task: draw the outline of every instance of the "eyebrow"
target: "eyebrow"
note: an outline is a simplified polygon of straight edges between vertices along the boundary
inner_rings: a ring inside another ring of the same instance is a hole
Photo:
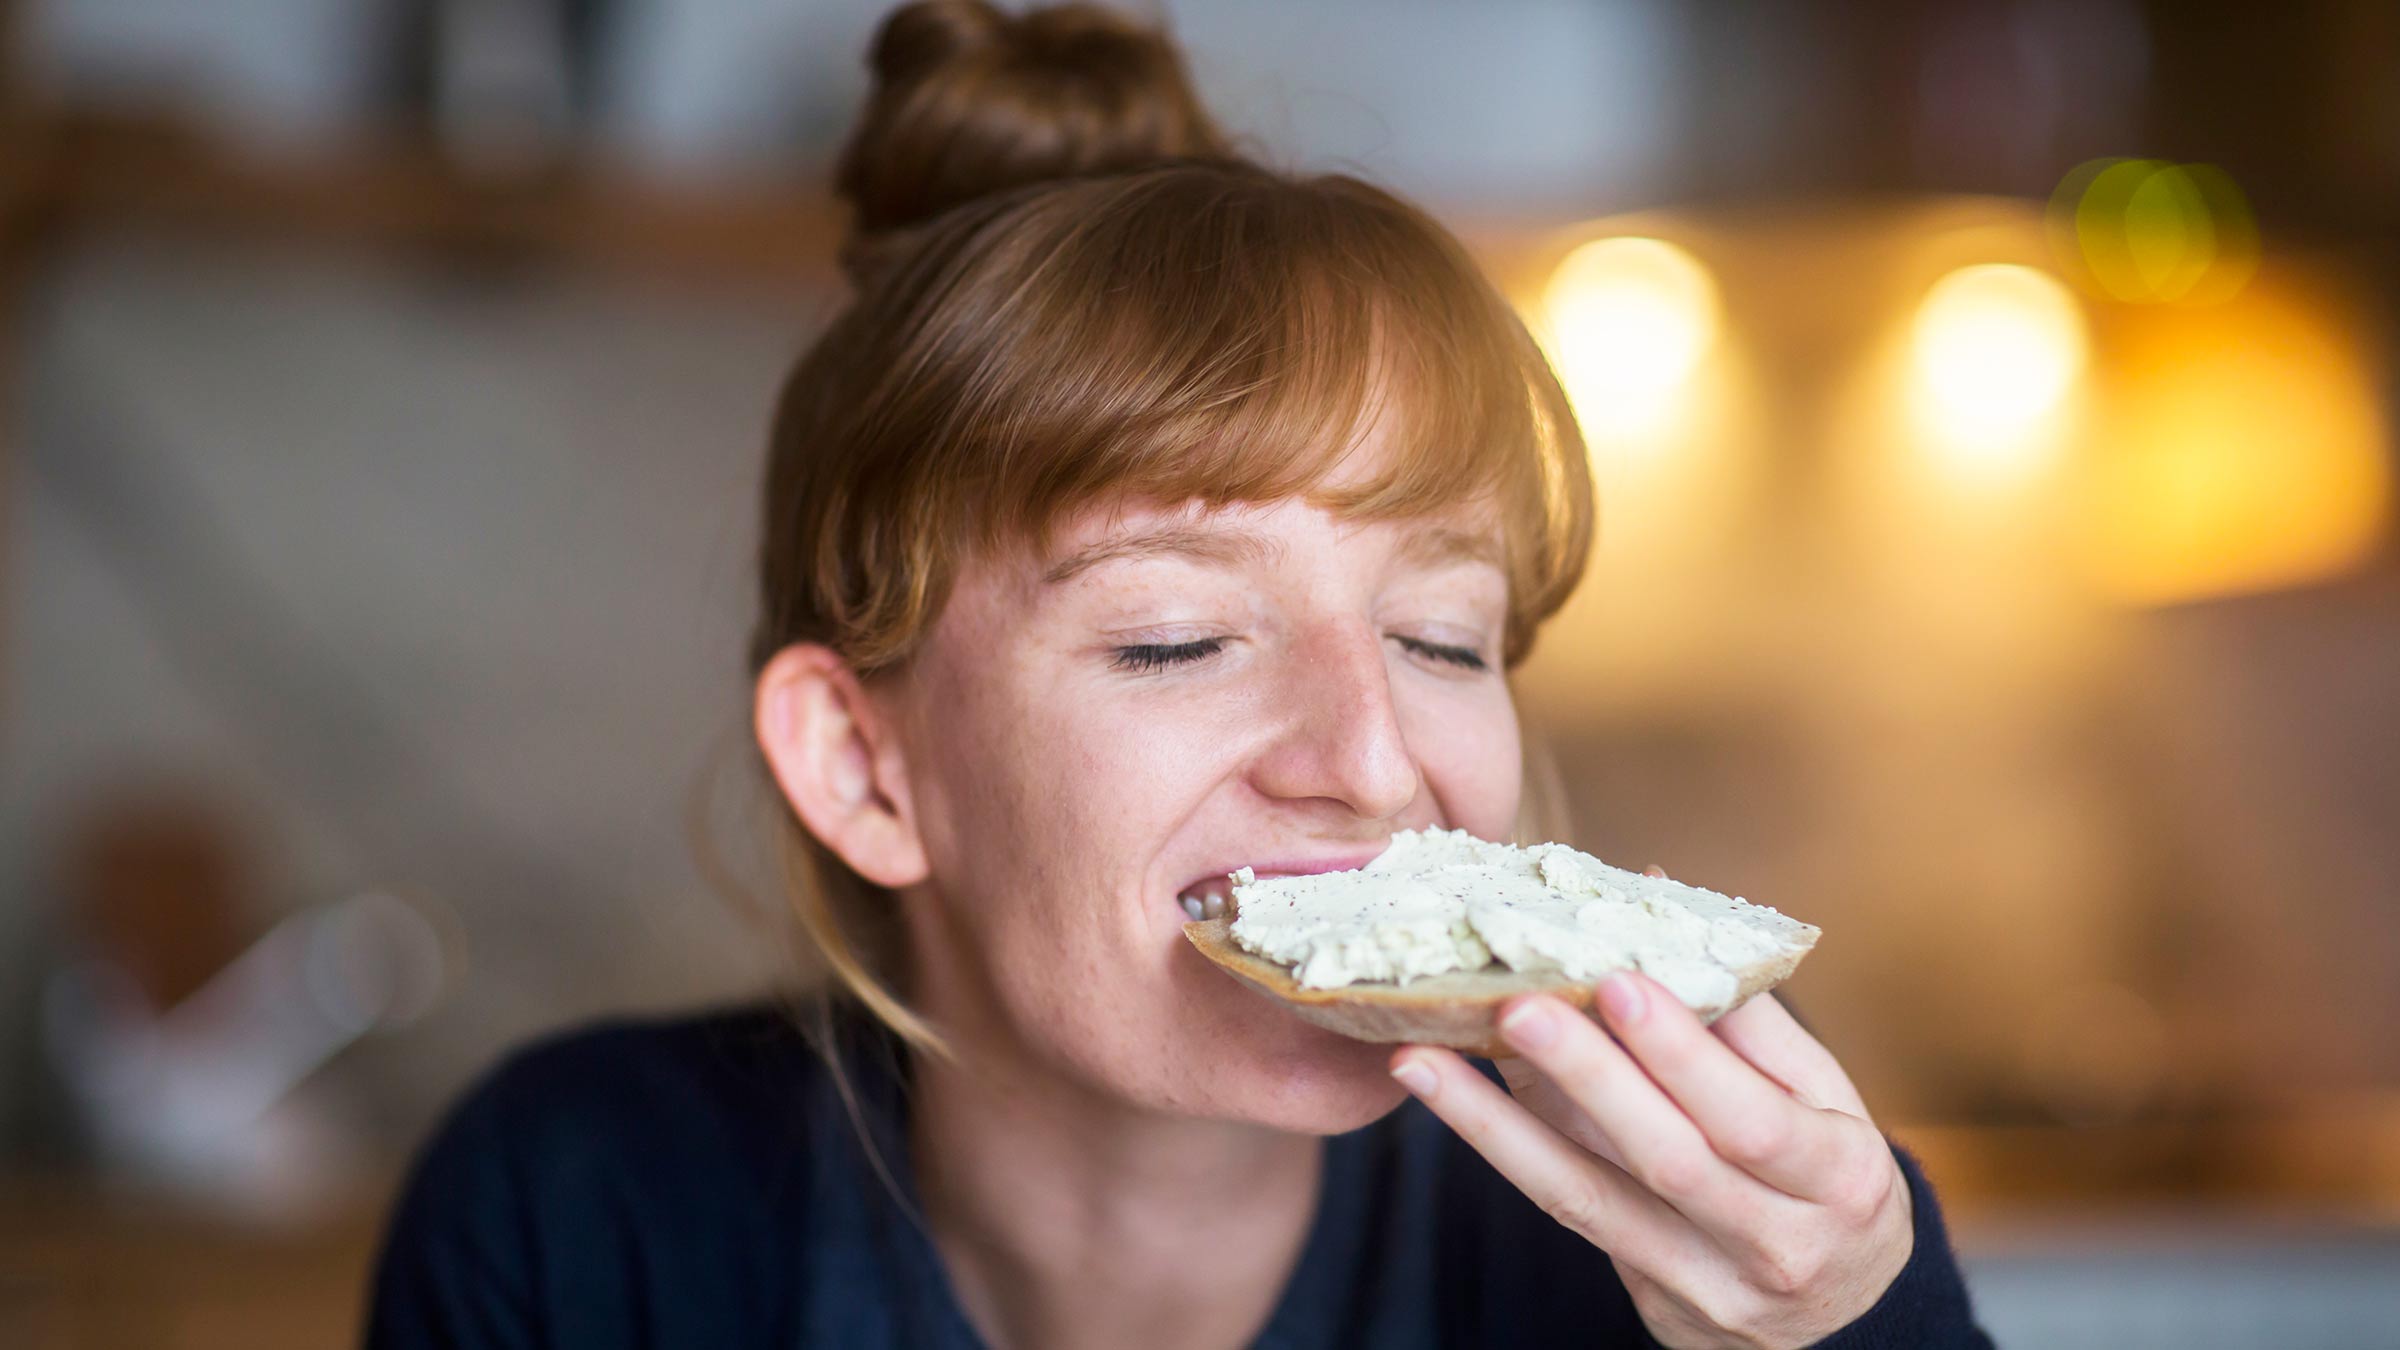
[[[1283,545],[1263,535],[1238,529],[1177,524],[1111,537],[1080,550],[1047,568],[1041,579],[1045,585],[1058,585],[1104,562],[1128,558],[1185,557],[1224,566],[1281,556]]]
[[[1397,560],[1404,564],[1425,567],[1461,562],[1484,563],[1505,569],[1502,549],[1497,539],[1488,533],[1467,531],[1445,526],[1426,526],[1412,532],[1397,550]]]
[[[1058,585],[1102,563],[1119,559],[1169,556],[1186,557],[1223,566],[1282,557],[1285,549],[1279,542],[1254,532],[1228,528],[1175,524],[1104,539],[1051,565],[1042,575],[1044,585]],[[1405,565],[1427,567],[1460,562],[1503,564],[1499,543],[1487,534],[1431,525],[1411,532],[1397,550],[1397,560]]]

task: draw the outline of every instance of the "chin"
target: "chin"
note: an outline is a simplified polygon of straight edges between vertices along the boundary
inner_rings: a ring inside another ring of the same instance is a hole
[[[1375,1121],[1407,1099],[1406,1091],[1389,1076],[1388,1063],[1395,1046],[1357,1041],[1314,1026],[1283,1009],[1258,1000],[1258,1006],[1232,1021],[1227,1034],[1215,1038],[1211,1060],[1220,1082],[1217,1097],[1222,1115],[1278,1129],[1321,1135],[1345,1133]]]

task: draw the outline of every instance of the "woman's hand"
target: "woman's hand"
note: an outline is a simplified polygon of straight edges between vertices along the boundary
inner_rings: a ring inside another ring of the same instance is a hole
[[[1666,1347],[1799,1347],[1822,1339],[1866,1313],[1906,1264],[1913,1246],[1912,1199],[1892,1152],[1836,1059],[1766,993],[1707,1026],[1660,985],[1632,971],[1602,982],[1598,1000],[1614,1037],[1558,999],[1534,994],[1502,1009],[1501,1034],[1523,1057],[1497,1060],[1511,1092],[1502,1093],[1452,1050],[1406,1046],[1393,1055],[1394,1074],[1544,1211],[1604,1250],[1653,1336]]]

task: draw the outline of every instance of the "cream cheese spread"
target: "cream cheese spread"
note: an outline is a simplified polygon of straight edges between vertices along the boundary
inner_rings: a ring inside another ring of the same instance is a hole
[[[1235,913],[1229,932],[1236,945],[1291,968],[1299,985],[1326,989],[1363,981],[1407,982],[1421,977],[1498,965],[1521,972],[1556,970],[1581,981],[1628,967],[1639,969],[1694,1008],[1723,1007],[1739,993],[1736,969],[1803,942],[1808,926],[1735,897],[1615,867],[1560,843],[1521,848],[1439,828],[1397,832],[1385,852],[1359,870],[1258,880],[1248,867],[1231,874]]]

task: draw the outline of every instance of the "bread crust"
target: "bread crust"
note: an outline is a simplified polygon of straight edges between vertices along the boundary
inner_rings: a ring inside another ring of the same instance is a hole
[[[1329,989],[1299,986],[1289,968],[1245,950],[1231,938],[1229,918],[1186,921],[1183,933],[1204,956],[1248,985],[1286,1004],[1294,1013],[1319,1026],[1363,1041],[1443,1045],[1486,1058],[1514,1054],[1499,1038],[1494,1026],[1499,1004],[1521,993],[1548,992],[1589,1015],[1596,982],[1573,979],[1560,972],[1517,972],[1496,964],[1475,972],[1448,972],[1405,982],[1362,981]],[[1807,926],[1799,947],[1734,970],[1739,983],[1735,997],[1724,1005],[1693,1009],[1706,1024],[1791,976],[1813,946],[1819,931]]]

